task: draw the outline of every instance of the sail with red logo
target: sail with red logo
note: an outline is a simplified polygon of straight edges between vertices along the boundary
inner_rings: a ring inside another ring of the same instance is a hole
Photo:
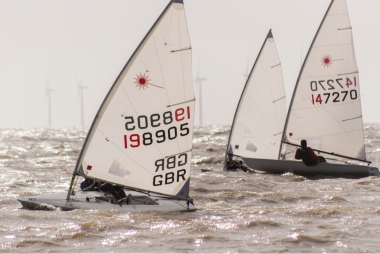
[[[298,144],[303,139],[307,140],[309,145],[314,148],[365,161],[366,157],[364,143],[363,126],[360,95],[360,88],[358,68],[356,62],[352,34],[352,30],[345,0],[336,0],[332,3],[306,58],[298,80],[291,104],[284,134],[284,141]]]
[[[74,171],[69,191],[63,203],[52,202],[53,205],[68,209],[82,208],[87,209],[116,209],[135,212],[152,210],[167,211],[192,211],[196,209],[189,195],[190,169],[192,150],[194,107],[195,102],[191,63],[191,46],[187,26],[183,0],[171,0],[124,67],[106,96],[93,122],[83,146]],[[128,200],[116,200],[97,192],[78,192],[74,183],[84,178],[124,188],[132,193],[127,192]],[[28,202],[19,200],[24,204]],[[150,195],[156,195],[154,199]]]
[[[82,172],[86,176],[129,187],[174,196],[188,197],[192,143],[192,134],[194,114],[194,95],[191,64],[191,47],[186,22],[183,3],[179,1],[173,1],[168,7],[148,34],[122,71],[104,101],[90,130],[77,165],[76,172]]]

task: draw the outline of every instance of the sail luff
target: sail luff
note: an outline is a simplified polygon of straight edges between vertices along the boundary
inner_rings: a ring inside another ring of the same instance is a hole
[[[295,96],[303,70],[309,56],[311,50],[313,46],[321,28],[325,20],[334,1],[335,0],[331,0],[331,1],[327,10],[326,11],[324,16],[320,24],[311,44],[308,51],[303,63],[297,79],[296,83],[289,106],[287,116],[285,122],[284,129],[282,134],[281,143],[283,144],[285,140],[286,135],[286,131],[289,119],[290,114]],[[282,144],[279,151],[278,158],[279,159],[280,159],[282,150]]]

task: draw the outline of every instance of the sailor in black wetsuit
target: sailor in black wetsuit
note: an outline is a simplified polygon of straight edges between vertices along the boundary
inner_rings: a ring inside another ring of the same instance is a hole
[[[112,184],[98,181],[93,179],[85,178],[85,179],[80,185],[81,190],[84,191],[97,191],[108,192],[112,194],[117,201],[122,200],[126,198],[127,198],[122,186]]]
[[[321,156],[316,155],[312,149],[308,147],[307,146],[307,141],[305,140],[301,140],[301,148],[298,148],[295,155],[295,159],[300,160],[298,159],[302,159],[303,163],[308,166],[312,166],[316,165],[320,162],[326,162],[325,158]]]
[[[247,167],[243,166],[243,162],[241,161],[233,160],[233,154],[228,153],[228,159],[226,163],[226,170],[229,171],[237,171],[239,169],[243,170],[244,172],[248,172],[250,171]]]

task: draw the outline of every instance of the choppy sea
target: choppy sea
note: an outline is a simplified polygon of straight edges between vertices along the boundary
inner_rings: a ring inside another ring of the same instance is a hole
[[[222,171],[223,159],[230,126],[207,126],[195,129],[191,179],[191,195],[198,210],[192,213],[167,213],[151,212],[136,214],[127,214],[114,211],[80,210],[65,212],[59,210],[47,211],[33,211],[22,209],[16,198],[42,193],[67,191],[72,172],[87,132],[79,128],[29,129],[0,129],[0,222],[0,252],[37,252],[41,253],[72,252],[108,253],[135,252],[219,252],[228,253],[251,252],[318,252],[380,252],[380,177],[368,177],[359,179],[325,178],[310,179],[292,174],[276,175]],[[380,124],[365,124],[365,139],[367,159],[373,162],[373,166],[380,167]],[[201,169],[212,170],[203,173]]]

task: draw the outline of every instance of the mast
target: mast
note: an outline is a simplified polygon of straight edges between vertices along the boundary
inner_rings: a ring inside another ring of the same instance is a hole
[[[171,6],[174,3],[183,3],[183,0],[170,0],[165,8],[152,26],[144,37],[127,62],[119,74],[114,83],[111,87],[101,105],[93,121],[84,143],[76,164],[72,177],[69,189],[67,195],[66,200],[69,201],[71,193],[72,193],[74,184],[75,178],[79,173],[82,170],[81,163],[83,159],[83,155],[88,143],[94,132],[95,127],[98,123],[99,119],[98,117],[103,108],[106,104],[108,97],[111,96],[114,89],[126,68],[130,65],[130,63],[142,46],[161,19]]]
[[[246,90],[247,86],[249,83],[250,78],[257,63],[268,38],[273,38],[273,36],[271,30],[272,29],[270,29],[264,41],[256,59],[255,62],[252,67],[251,70],[247,76],[246,82],[240,97],[237,108],[236,108],[231,127],[228,141],[226,149],[224,163],[223,170],[225,170],[226,164],[226,157],[228,153],[230,146],[231,135],[234,128],[237,112],[238,112],[241,104],[242,99]]]
[[[293,93],[290,103],[287,116],[286,119],[283,132],[282,135],[280,148],[278,156],[278,159],[282,158],[281,157],[282,148],[285,141],[286,133],[287,126],[294,99],[300,80],[305,64],[306,63],[310,53],[311,49],[312,49],[316,39],[323,24],[325,20],[334,1],[335,0],[331,0],[331,2],[320,24],[318,29],[310,46],[307,54],[304,60],[303,64],[299,73]]]

